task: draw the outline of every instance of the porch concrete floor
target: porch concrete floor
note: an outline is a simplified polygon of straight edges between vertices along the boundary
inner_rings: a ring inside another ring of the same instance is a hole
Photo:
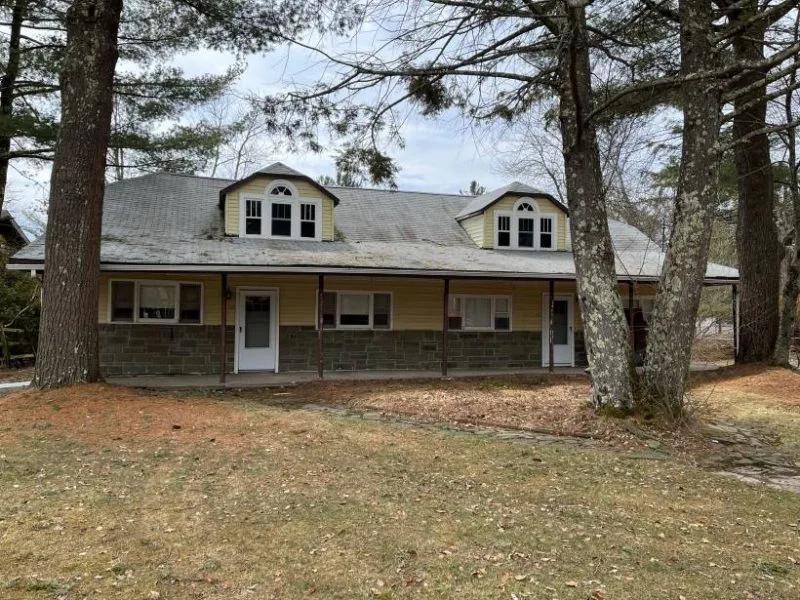
[[[220,383],[218,375],[147,375],[107,378],[107,383],[123,386],[156,389],[209,389],[277,387],[309,382],[318,380],[316,372],[275,373],[271,372],[248,372],[236,374],[228,374],[224,384]],[[417,379],[441,379],[441,372],[421,370],[417,371],[327,371],[324,376],[325,381],[355,381]],[[545,375],[549,373],[548,368],[530,368],[524,369],[472,370],[449,370],[448,378],[460,378],[514,375]],[[583,367],[559,367],[554,370],[554,374],[582,376],[586,374]]]
[[[155,389],[224,389],[274,387],[287,386],[319,380],[316,372],[298,372],[284,373],[262,372],[248,372],[236,374],[228,374],[224,384],[220,383],[218,375],[145,375],[107,378],[108,383],[122,386]],[[439,370],[387,371],[326,371],[324,377],[325,381],[365,381],[419,379],[441,379],[441,374]],[[449,369],[448,379],[514,375],[549,375],[548,368],[540,368],[479,370],[459,369]],[[691,365],[691,371],[705,371],[725,367],[730,362],[698,362]],[[584,367],[558,367],[554,369],[554,375],[588,376]]]

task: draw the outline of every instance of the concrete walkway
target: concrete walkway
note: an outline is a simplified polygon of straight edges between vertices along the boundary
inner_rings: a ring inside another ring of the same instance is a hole
[[[29,381],[23,381],[19,382],[14,382],[0,383],[0,392],[6,391],[10,391],[24,388],[29,386],[31,382]]]
[[[261,372],[250,372],[227,375],[225,384],[220,383],[218,375],[149,375],[107,378],[108,383],[116,385],[153,389],[223,389],[277,387],[309,382],[318,381],[317,372],[283,373]],[[437,371],[424,371],[338,371],[326,372],[324,377],[326,381],[362,381],[428,379],[441,379],[441,373]],[[545,368],[531,368],[527,369],[481,370],[451,370],[448,375],[448,379],[495,376],[518,375],[546,375],[550,372]],[[556,375],[586,376],[585,368],[562,367],[554,369]]]

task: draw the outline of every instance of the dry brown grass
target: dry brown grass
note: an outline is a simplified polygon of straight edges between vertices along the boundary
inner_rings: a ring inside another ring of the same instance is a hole
[[[215,399],[181,395],[139,393],[111,386],[87,386],[66,391],[15,393],[0,399],[0,598],[147,598],[154,591],[162,598],[553,598],[582,600],[594,592],[607,598],[668,599],[688,598],[795,599],[800,581],[797,497],[714,476],[679,462],[633,460],[627,454],[594,449],[531,446],[494,439],[306,412],[269,405],[251,398]]]

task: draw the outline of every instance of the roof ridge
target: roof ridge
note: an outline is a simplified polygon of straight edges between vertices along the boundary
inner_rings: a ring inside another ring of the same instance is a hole
[[[457,197],[467,199],[474,199],[475,196],[453,193],[419,191],[413,190],[391,189],[360,187],[333,185],[322,185],[326,188],[343,189],[348,189],[368,191],[375,191],[391,193],[408,193],[429,195]]]

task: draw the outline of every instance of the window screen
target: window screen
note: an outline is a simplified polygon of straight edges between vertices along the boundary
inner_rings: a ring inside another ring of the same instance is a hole
[[[111,321],[116,322],[133,322],[134,318],[135,292],[135,283],[131,281],[114,281],[111,285]]]

